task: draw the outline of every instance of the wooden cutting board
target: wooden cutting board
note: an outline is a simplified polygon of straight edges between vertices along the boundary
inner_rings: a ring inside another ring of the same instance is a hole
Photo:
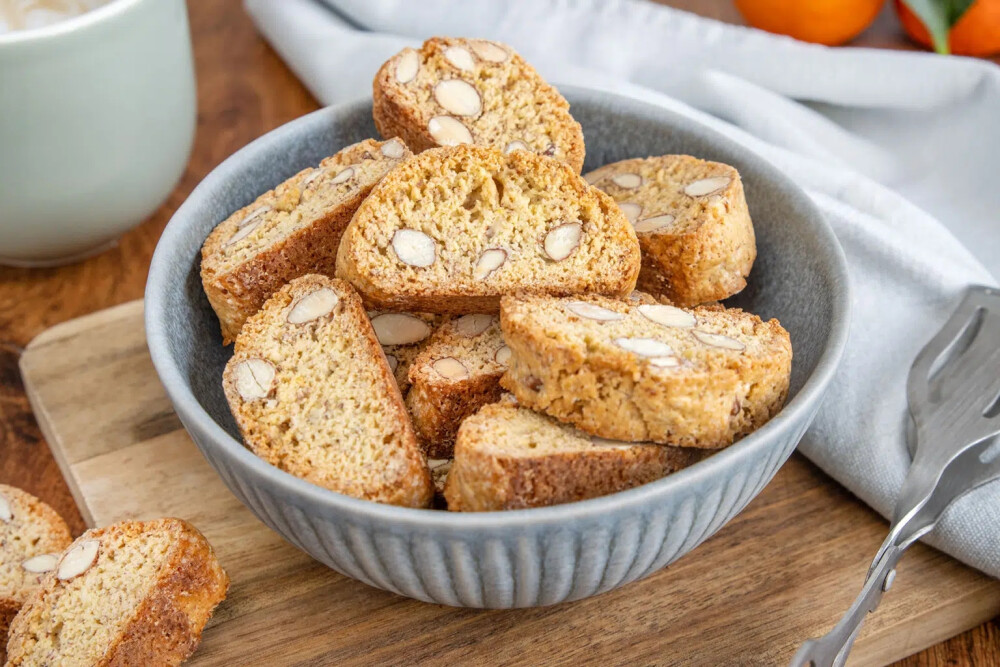
[[[884,521],[797,454],[741,515],[688,556],[653,576],[596,598],[539,609],[488,611],[452,608],[418,602],[374,589],[325,568],[265,527],[229,493],[183,430],[157,378],[146,349],[141,302],[133,302],[57,326],[36,337],[20,359],[26,389],[43,430],[88,525],[103,525],[124,519],[178,516],[192,521],[211,540],[233,581],[228,599],[218,608],[191,665],[439,664],[634,664],[769,665],[786,663],[802,640],[825,631],[849,605],[888,526]],[[867,623],[855,647],[851,665],[879,665],[899,659],[977,625],[1000,613],[1000,583],[919,544],[902,560],[894,588]]]

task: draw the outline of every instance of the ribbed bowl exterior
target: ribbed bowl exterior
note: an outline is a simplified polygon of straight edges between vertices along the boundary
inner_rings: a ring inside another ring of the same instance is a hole
[[[192,194],[166,228],[153,260],[146,295],[146,329],[152,359],[181,420],[204,455],[234,494],[268,526],[334,570],[376,587],[421,600],[455,606],[503,608],[549,605],[602,593],[655,572],[691,551],[738,513],[761,491],[794,449],[813,418],[846,341],[849,302],[843,256],[831,231],[806,196],[765,161],[684,117],[637,102],[583,90],[564,89],[587,138],[588,168],[634,155],[688,153],[733,164],[740,170],[757,231],[759,256],[748,286],[735,302],[763,317],[778,316],[791,334],[795,355],[789,404],[769,423],[733,446],[664,479],[610,496],[555,507],[494,513],[466,514],[392,507],[351,498],[316,487],[262,462],[242,446],[221,390],[221,372],[231,352],[221,346],[217,322],[203,294],[199,278],[200,246],[213,226],[261,192],[343,146],[375,134],[370,118],[370,101],[324,109],[271,132],[222,163]]]

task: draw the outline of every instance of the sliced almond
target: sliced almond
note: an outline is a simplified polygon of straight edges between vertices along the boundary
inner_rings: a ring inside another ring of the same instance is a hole
[[[398,138],[394,138],[382,144],[380,151],[385,156],[392,159],[398,159],[404,157],[406,149],[403,143]]]
[[[345,182],[354,176],[355,170],[353,167],[349,166],[335,175],[330,181],[331,184],[339,184]]]
[[[641,220],[634,224],[634,228],[637,233],[651,232],[659,230],[672,225],[675,219],[674,215],[668,214],[663,214],[654,216]]]
[[[570,256],[579,245],[582,235],[582,225],[578,223],[565,223],[553,227],[546,235],[544,241],[544,251],[552,260],[561,261]]]
[[[691,332],[697,340],[707,345],[730,350],[741,351],[745,349],[745,345],[741,342],[733,338],[721,334],[713,333],[696,329]]]
[[[469,375],[469,371],[463,363],[452,357],[445,357],[435,361],[431,364],[432,368],[439,374],[447,379],[454,380],[466,379]]]
[[[56,553],[49,553],[45,554],[41,554],[25,560],[20,564],[25,571],[38,574],[48,572],[54,570],[58,563],[60,554]]]
[[[475,68],[475,62],[471,53],[466,49],[460,46],[450,46],[444,50],[443,54],[446,60],[457,68],[464,71],[473,71]]]
[[[489,276],[506,262],[507,254],[505,250],[497,248],[485,250],[480,256],[474,268],[473,277],[477,280],[483,280]]]
[[[274,366],[269,362],[258,358],[252,358],[240,362],[236,367],[235,373],[236,377],[236,389],[244,401],[250,401],[265,398],[270,394],[273,386],[276,371]]]
[[[405,313],[384,313],[373,318],[371,321],[380,345],[406,345],[423,341],[431,332],[431,328],[427,322],[413,315]]]
[[[503,150],[503,154],[509,154],[516,150],[521,150],[528,151],[529,149],[526,143],[520,140],[513,140],[507,144]]]
[[[675,368],[680,366],[682,362],[677,356],[665,356],[663,357],[657,357],[649,360],[649,364],[661,368]]]
[[[584,179],[590,184],[593,185],[600,181],[604,178],[606,172],[600,169],[588,173],[584,175]]]
[[[82,541],[66,552],[58,566],[57,579],[64,581],[72,579],[87,571],[97,560],[100,544],[98,540],[91,539]]]
[[[256,217],[253,222],[247,225],[239,227],[235,233],[225,242],[224,246],[230,246],[238,242],[250,234],[259,226],[262,221],[262,218]]]
[[[454,146],[464,144],[471,144],[473,141],[472,135],[468,128],[455,118],[448,116],[434,116],[428,123],[428,132],[437,144],[441,146]]]
[[[549,142],[544,150],[539,154],[546,156],[552,157],[556,155],[558,151],[557,145],[553,142]]]
[[[511,347],[504,345],[494,353],[494,360],[499,364],[506,366],[508,365],[512,354]]]
[[[291,324],[302,324],[330,314],[339,301],[337,294],[332,289],[324,287],[316,290],[299,299],[291,308],[286,318],[287,322]]]
[[[432,474],[446,472],[452,466],[452,459],[428,459],[428,466]]]
[[[676,307],[668,305],[662,305],[644,304],[637,307],[638,312],[651,321],[664,326],[683,328],[690,328],[695,326],[696,322],[695,316],[688,312]]]
[[[408,83],[416,77],[419,69],[419,57],[417,51],[410,49],[405,49],[398,58],[395,68],[395,79],[397,83],[404,84]]]
[[[385,355],[390,369],[394,374],[399,364],[399,362],[396,356],[389,354],[391,355]]]
[[[438,104],[448,112],[457,116],[477,116],[482,110],[482,99],[475,87],[462,79],[450,79],[439,82],[434,89],[434,97]]]
[[[495,316],[488,314],[469,314],[458,318],[455,322],[455,330],[460,334],[469,338],[478,336],[485,332],[495,322]]]
[[[720,191],[729,185],[731,179],[725,176],[702,179],[695,181],[687,185],[684,189],[685,194],[692,197],[706,196]]]
[[[271,205],[262,205],[249,212],[237,225],[241,228],[249,224],[259,217],[272,209]]]
[[[3,494],[0,494],[0,520],[6,523],[11,521],[13,517],[11,507],[9,502]]]
[[[472,40],[469,43],[474,52],[481,58],[486,61],[498,63],[503,62],[508,58],[509,54],[505,49],[490,41],[484,40]]]
[[[312,170],[312,172],[303,179],[302,184],[303,187],[307,187],[326,172],[326,169],[316,168]]]
[[[641,205],[631,202],[620,202],[619,207],[626,216],[630,223],[634,225],[642,211]]]
[[[615,338],[613,342],[620,347],[628,351],[643,357],[666,357],[674,355],[672,348],[667,344],[655,339],[642,337],[622,337]]]
[[[629,173],[620,173],[612,175],[610,180],[619,187],[626,189],[633,189],[642,185],[643,179],[639,174]]]
[[[391,243],[398,259],[405,264],[420,268],[431,266],[435,261],[436,255],[436,245],[434,240],[422,232],[411,229],[400,229],[394,233]]]
[[[588,319],[599,321],[617,321],[625,318],[624,314],[590,303],[582,301],[574,301],[566,304],[566,308],[578,316]]]

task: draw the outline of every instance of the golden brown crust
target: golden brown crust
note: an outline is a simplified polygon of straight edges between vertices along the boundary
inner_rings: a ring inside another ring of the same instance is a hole
[[[756,257],[755,237],[739,173],[730,166],[682,155],[668,155],[656,157],[629,159],[607,165],[586,175],[587,179],[610,194],[619,204],[641,208],[641,212],[634,215],[641,227],[642,220],[658,215],[671,214],[677,218],[674,223],[659,230],[637,233],[642,253],[642,267],[637,284],[639,289],[667,298],[678,306],[687,307],[727,298],[742,290]],[[730,178],[729,182],[716,193],[693,197],[684,194],[684,186],[699,180],[713,177]],[[623,174],[636,174],[643,178],[643,185],[636,187],[621,187],[610,177]]]
[[[787,393],[792,355],[788,334],[775,319],[767,322],[737,309],[698,308],[687,312],[697,321],[696,328],[667,327],[651,322],[637,311],[642,307],[594,296],[578,299],[624,315],[618,321],[596,322],[575,316],[566,305],[572,301],[540,297],[504,298],[500,319],[505,339],[512,352],[509,368],[501,383],[521,403],[600,437],[629,441],[649,441],[689,447],[721,448],[763,424],[779,411]],[[617,341],[623,338],[653,339],[671,348],[676,367],[655,366],[650,358],[624,349]],[[745,345],[743,350],[724,349],[702,342],[701,333],[730,335],[734,343]]]
[[[455,459],[446,482],[445,495],[449,511],[494,511],[546,506],[588,499],[628,489],[653,481],[699,460],[702,455],[696,450],[646,444],[590,445],[588,438],[572,429],[508,403],[502,402],[486,406],[464,422],[459,431],[455,447]],[[502,450],[493,445],[497,438],[517,437],[502,433],[504,422],[519,419],[532,419],[532,438],[542,442],[564,437],[568,441],[565,452],[559,444],[540,455],[526,446],[522,451],[512,451],[509,446]]]
[[[0,663],[6,663],[7,657],[7,648],[9,628],[11,624],[21,607],[21,602],[10,598],[0,598]]]
[[[630,224],[609,196],[587,184],[563,163],[520,150],[505,156],[493,149],[470,146],[432,149],[408,160],[380,182],[361,206],[345,232],[338,254],[337,275],[353,284],[371,308],[462,314],[498,312],[500,296],[509,292],[563,295],[592,292],[622,297],[633,291],[641,262],[638,243]],[[423,268],[401,262],[392,243],[395,233],[405,229],[419,232],[433,239],[435,253],[432,265]],[[548,232],[565,223],[579,224],[584,231],[569,257],[552,261],[543,248]],[[474,269],[483,252],[492,249],[504,249],[507,259],[500,269],[477,279]]]
[[[201,274],[205,294],[219,318],[224,344],[231,343],[248,317],[257,311],[269,297],[291,279],[310,273],[334,276],[337,250],[344,230],[358,207],[382,175],[399,161],[387,158],[379,152],[384,143],[373,140],[367,140],[350,146],[322,161],[321,166],[325,170],[352,165],[370,159],[384,164],[376,174],[339,187],[350,189],[346,198],[336,199],[307,225],[269,243],[233,267],[223,256],[227,242],[239,228],[240,223],[263,203],[268,202],[276,209],[293,213],[307,187],[307,181],[317,170],[305,169],[235,213],[215,227],[203,244]]]
[[[427,40],[419,51],[405,49],[382,65],[373,81],[373,117],[379,133],[385,137],[401,136],[416,153],[439,145],[430,134],[427,125],[432,116],[451,115],[435,101],[431,87],[441,80],[460,79],[477,87],[482,103],[482,112],[476,116],[459,118],[470,130],[475,144],[503,149],[512,141],[523,141],[528,149],[566,162],[578,174],[584,163],[585,149],[582,127],[570,115],[568,102],[509,46],[490,43],[504,49],[510,56],[504,63],[493,63],[478,56],[471,44],[485,40],[437,37]],[[403,53],[416,53],[419,60],[419,70],[413,81],[401,85],[395,78],[395,69]],[[473,71],[460,69],[443,57],[444,50],[457,46],[471,56]]]
[[[347,283],[315,274],[295,279],[272,296],[259,311],[247,321],[236,342],[234,353],[224,372],[223,387],[232,412],[248,447],[263,460],[303,479],[338,492],[373,501],[415,507],[427,507],[433,492],[425,458],[419,447],[395,379],[358,295]],[[276,367],[274,387],[264,399],[244,400],[237,387],[238,365],[252,359],[262,359]],[[300,299],[320,289],[331,289],[339,298],[333,315],[302,325],[287,324],[288,313]],[[339,377],[323,377],[320,383],[310,379],[314,364],[327,357],[343,374]],[[356,466],[361,449],[382,449],[378,465]],[[314,358],[305,359],[301,354],[311,354]]]

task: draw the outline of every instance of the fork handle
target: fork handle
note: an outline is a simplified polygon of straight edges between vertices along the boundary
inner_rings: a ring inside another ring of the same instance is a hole
[[[844,663],[856,636],[866,616],[877,608],[885,591],[889,589],[895,576],[895,567],[906,549],[890,543],[883,545],[881,558],[872,570],[859,594],[849,609],[833,629],[824,636],[806,641],[792,659],[789,667],[838,667]],[[890,535],[886,542],[894,538]]]

